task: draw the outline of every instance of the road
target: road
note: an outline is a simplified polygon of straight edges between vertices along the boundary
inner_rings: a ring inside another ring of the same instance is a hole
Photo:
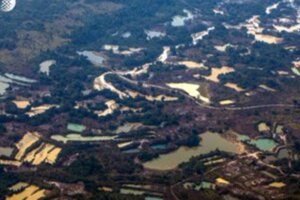
[[[101,85],[105,86],[105,88],[109,89],[113,92],[115,92],[121,97],[127,97],[129,96],[125,93],[117,89],[110,83],[106,82],[105,77],[107,75],[114,74],[118,76],[121,79],[135,85],[141,85],[142,87],[149,88],[154,88],[167,91],[170,92],[174,92],[179,93],[187,98],[191,100],[197,105],[202,108],[204,108],[214,110],[220,110],[237,111],[254,110],[258,109],[271,108],[295,108],[297,107],[293,104],[266,104],[258,105],[236,106],[230,106],[226,107],[218,106],[214,106],[204,103],[201,102],[197,99],[188,95],[188,94],[182,91],[177,89],[173,89],[168,87],[146,83],[139,84],[139,82],[125,77],[125,75],[132,75],[132,74],[137,72],[135,68],[135,72],[129,71],[113,71],[107,72],[103,74],[95,80],[95,82],[101,80]],[[144,69],[143,69],[139,71],[144,71]]]

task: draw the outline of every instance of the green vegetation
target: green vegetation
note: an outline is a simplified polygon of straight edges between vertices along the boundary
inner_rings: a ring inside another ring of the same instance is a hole
[[[10,157],[0,156],[0,200],[13,193],[8,188],[17,182],[24,181],[50,191],[46,198],[97,199],[144,199],[151,196],[166,199],[221,199],[223,195],[235,196],[237,192],[249,195],[239,197],[245,199],[254,197],[295,199],[299,198],[299,184],[300,162],[299,125],[300,79],[291,69],[296,69],[299,58],[300,41],[297,32],[280,32],[272,28],[274,24],[296,26],[297,12],[288,1],[281,1],[279,8],[267,14],[266,9],[274,0],[177,0],[76,0],[56,1],[34,0],[18,2],[15,12],[0,13],[0,83],[8,82],[9,87],[0,100],[0,146],[15,149]],[[18,148],[18,143],[25,133],[38,131],[42,138],[27,151],[37,149],[41,143],[52,144],[62,149],[54,165],[43,163],[35,167],[29,162],[19,166],[15,158]],[[257,15],[260,21],[254,25],[260,34],[283,38],[282,42],[275,44],[256,41],[251,31],[249,19]],[[204,102],[195,95],[191,97],[183,91],[168,87],[167,83],[187,83],[197,85],[195,93],[202,92],[211,102]],[[36,83],[22,85],[9,81],[4,76],[7,72],[35,79]],[[276,135],[273,129],[259,132],[256,125],[261,121],[267,121],[271,127],[282,123],[284,127],[282,133]],[[77,53],[83,51],[95,52],[104,58],[103,64],[96,66],[85,57]],[[217,82],[205,79],[213,70],[225,66],[232,67],[232,72],[220,75]],[[199,186],[204,180],[216,185],[216,191],[209,188],[183,188],[183,182],[190,182]],[[184,26],[172,26],[173,16],[186,16],[187,11],[193,13],[191,19],[184,22]],[[39,72],[39,65],[46,60],[56,60],[48,75]],[[141,195],[121,194],[121,190],[125,184],[134,185]],[[138,128],[116,134],[115,130],[127,123],[142,124]],[[278,158],[274,146],[289,148],[291,153],[283,158]],[[54,105],[50,109],[31,116],[30,111],[45,105]],[[280,180],[287,186],[281,189],[270,188],[269,183]],[[147,30],[161,32],[163,37],[147,38]],[[106,44],[117,45],[124,54],[103,48]],[[20,109],[14,104],[16,100],[31,102],[26,108]],[[80,136],[65,143],[56,138],[67,138],[75,131]],[[147,163],[159,159],[162,168],[147,167]],[[168,54],[165,59],[158,59],[166,47],[171,48]],[[186,67],[182,61],[196,63],[202,67]],[[242,133],[245,140],[239,141],[231,132]],[[228,99],[235,103],[229,105],[219,105],[220,101]],[[227,179],[228,184],[216,184],[216,178]],[[206,35],[202,32],[211,27],[215,28]],[[138,52],[128,53],[131,48],[140,48]],[[167,101],[165,96],[175,97],[175,101]],[[198,42],[192,41],[194,35],[198,36]],[[120,97],[118,91],[127,95]]]

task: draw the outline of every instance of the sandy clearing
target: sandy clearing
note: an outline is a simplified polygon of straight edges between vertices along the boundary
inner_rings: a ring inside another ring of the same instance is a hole
[[[236,84],[234,83],[225,83],[227,84],[223,85],[234,90],[237,92],[242,92],[245,90]]]
[[[20,109],[25,109],[26,107],[30,105],[30,101],[26,100],[16,100],[12,102]]]
[[[210,99],[209,98],[204,96],[200,94],[199,89],[200,89],[200,85],[196,84],[188,83],[167,83],[166,85],[169,87],[182,90],[186,92],[191,96],[201,100],[202,101],[206,103],[210,103]]]
[[[220,81],[218,77],[221,75],[227,74],[235,71],[234,68],[226,66],[224,66],[220,68],[212,68],[211,71],[211,75],[209,76],[203,76],[205,79],[216,83],[219,83]]]

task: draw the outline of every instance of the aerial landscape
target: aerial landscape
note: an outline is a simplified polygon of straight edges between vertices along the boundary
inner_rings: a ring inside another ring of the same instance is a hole
[[[0,200],[73,200],[239,200],[300,199],[300,0],[63,0],[32,0],[14,1],[11,8],[3,7],[4,3],[12,0],[2,0],[0,18]]]

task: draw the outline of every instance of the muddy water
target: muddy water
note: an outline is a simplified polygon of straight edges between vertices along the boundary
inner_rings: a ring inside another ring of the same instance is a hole
[[[161,155],[157,158],[145,163],[144,162],[144,167],[149,169],[156,170],[170,170],[176,168],[180,163],[188,161],[191,157],[209,153],[210,152],[217,149],[228,152],[234,153],[238,153],[239,148],[238,145],[231,142],[222,137],[219,134],[210,132],[206,132],[206,133],[200,135],[201,139],[202,139],[200,143],[202,143],[197,147],[191,148],[185,147],[181,147],[175,151],[174,151],[170,153]]]

